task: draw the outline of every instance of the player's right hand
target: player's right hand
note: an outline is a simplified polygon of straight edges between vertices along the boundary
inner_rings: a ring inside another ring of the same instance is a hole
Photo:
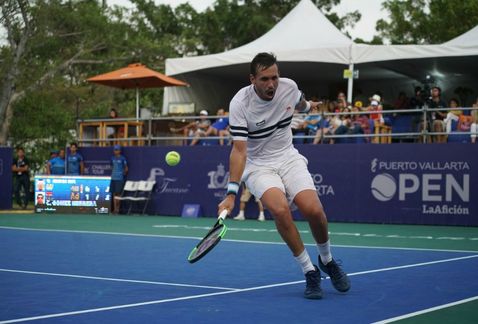
[[[218,206],[218,216],[225,208],[228,212],[228,216],[229,215],[231,214],[234,207],[235,201],[235,195],[230,194],[229,196],[228,194]]]

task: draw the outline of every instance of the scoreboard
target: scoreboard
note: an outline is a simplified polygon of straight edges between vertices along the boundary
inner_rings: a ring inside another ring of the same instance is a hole
[[[110,190],[110,184],[111,178],[103,176],[57,176],[39,175],[35,177],[35,213],[83,213],[104,214],[109,213],[112,196]]]

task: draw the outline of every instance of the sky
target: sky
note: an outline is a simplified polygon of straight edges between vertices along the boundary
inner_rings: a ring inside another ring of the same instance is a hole
[[[332,10],[340,16],[347,12],[351,12],[357,9],[362,15],[361,20],[357,23],[353,29],[347,29],[347,30],[353,38],[360,38],[366,41],[370,41],[376,33],[375,26],[376,21],[382,18],[386,18],[386,12],[381,11],[381,5],[384,0],[341,0],[341,3]],[[203,11],[214,3],[215,0],[154,0],[158,4],[168,4],[173,7],[174,7],[182,3],[188,2],[198,11]],[[130,0],[107,0],[108,5],[118,5],[126,7],[132,7]]]

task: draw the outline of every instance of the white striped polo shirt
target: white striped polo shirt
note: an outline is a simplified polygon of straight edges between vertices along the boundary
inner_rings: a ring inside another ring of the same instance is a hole
[[[295,107],[301,99],[302,94],[293,80],[286,78],[280,78],[276,92],[273,99],[269,101],[262,100],[256,93],[252,84],[239,90],[230,103],[230,132],[234,141],[247,141],[247,162],[261,166],[274,166],[290,157],[290,154],[296,154],[297,150],[293,147],[292,140],[292,134],[290,126]]]

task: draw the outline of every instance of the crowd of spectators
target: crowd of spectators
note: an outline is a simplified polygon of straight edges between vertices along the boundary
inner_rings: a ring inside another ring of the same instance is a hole
[[[333,100],[310,98],[320,102],[319,107],[310,111],[306,114],[299,114],[296,110],[291,123],[295,143],[325,144],[352,143],[380,143],[377,139],[383,136],[392,136],[393,133],[397,134],[395,141],[403,141],[445,143],[454,135],[462,133],[477,133],[478,110],[463,110],[458,98],[450,98],[447,103],[443,98],[441,90],[437,85],[426,90],[416,86],[413,96],[409,97],[405,92],[400,92],[395,101],[386,102],[381,93],[372,94],[367,98],[348,102],[344,92],[339,92]],[[199,118],[179,128],[171,128],[172,133],[180,133],[185,137],[183,145],[207,145],[214,144],[225,145],[229,144],[229,134],[228,113],[222,108],[217,111],[212,121],[207,110],[202,110],[199,114]],[[476,143],[476,134],[467,134],[461,137],[461,141]],[[473,104],[473,108],[478,108],[478,97]],[[386,113],[391,110],[401,110],[401,112]],[[383,135],[381,130],[385,130],[388,135]]]

